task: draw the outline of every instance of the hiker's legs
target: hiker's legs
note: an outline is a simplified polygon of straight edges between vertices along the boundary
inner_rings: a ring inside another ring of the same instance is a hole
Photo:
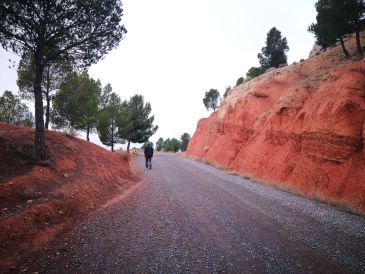
[[[151,157],[146,156],[145,159],[145,164],[146,168],[147,168],[151,169],[152,165],[151,161]]]

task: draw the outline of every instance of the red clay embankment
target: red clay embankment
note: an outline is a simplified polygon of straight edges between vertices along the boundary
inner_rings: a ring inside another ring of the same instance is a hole
[[[365,60],[345,60],[342,56],[341,49],[337,47],[303,62],[269,72],[240,86],[234,88],[223,102],[219,109],[208,118],[200,120],[195,133],[188,147],[187,156],[218,165],[229,170],[252,176],[261,181],[313,198],[345,206],[359,212],[365,212],[365,123]],[[354,39],[350,39],[346,45],[354,55]]]
[[[124,154],[112,153],[94,144],[53,131],[45,131],[46,143],[51,156],[48,167],[35,164],[32,160],[34,136],[34,129],[0,124],[0,252],[0,265],[4,267],[14,264],[14,257],[16,253],[19,261],[19,256],[43,246],[51,241],[57,233],[81,214],[85,214],[103,203],[114,194],[121,193],[135,183],[137,174],[131,169],[128,155]]]

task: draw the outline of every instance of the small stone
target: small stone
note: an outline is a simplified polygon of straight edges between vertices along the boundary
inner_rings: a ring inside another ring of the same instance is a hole
[[[27,203],[32,203],[34,201],[32,200],[27,200]]]
[[[69,175],[65,173],[62,175],[67,178],[69,177]]]
[[[8,210],[8,208],[3,208],[2,211],[4,212]]]
[[[56,255],[59,256],[60,254],[60,252],[56,252]]]
[[[13,185],[13,182],[9,181],[11,182],[8,182],[9,185]]]
[[[40,169],[40,172],[43,172],[43,169]]]
[[[58,212],[61,216],[63,213],[63,211],[58,211]]]

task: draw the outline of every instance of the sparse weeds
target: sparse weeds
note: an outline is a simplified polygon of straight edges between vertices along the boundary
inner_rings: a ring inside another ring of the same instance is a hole
[[[32,199],[40,197],[41,193],[37,191],[36,187],[31,185],[24,185],[16,187],[15,191],[14,191],[17,197],[18,196],[20,198],[25,200]]]
[[[119,156],[121,160],[129,162],[132,160],[133,160],[133,154],[127,151],[123,151],[121,150],[116,152]]]
[[[254,178],[255,177],[251,174],[243,174],[239,175],[242,176],[240,177],[246,180],[253,180]]]
[[[62,132],[68,137],[75,138],[79,137],[79,135],[78,131],[71,127],[71,128],[66,129]]]
[[[133,159],[136,157],[137,153],[137,151],[136,150],[124,151],[121,150],[116,152],[119,156],[121,160],[127,162],[129,166],[129,174],[131,179],[135,181],[139,181],[141,178],[141,176],[139,172],[134,166],[132,163]]]

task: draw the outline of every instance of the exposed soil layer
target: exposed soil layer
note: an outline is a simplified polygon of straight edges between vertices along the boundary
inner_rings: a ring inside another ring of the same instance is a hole
[[[45,163],[38,164],[33,158],[34,129],[0,124],[0,262],[1,266],[11,265],[15,254],[18,258],[30,251],[35,250],[52,241],[56,234],[81,214],[85,214],[99,205],[113,194],[120,193],[135,183],[136,175],[130,168],[128,156],[116,153],[112,153],[94,144],[53,131],[45,131],[46,143],[52,158]]]
[[[136,185],[125,195],[120,196],[107,206],[84,219],[73,227],[51,248],[38,253],[14,266],[16,271],[27,269],[29,273],[226,273],[365,273],[365,240],[364,217],[343,212],[337,208],[288,193],[232,175],[205,164],[172,154],[158,154],[154,155],[152,171],[145,169],[143,157],[137,158],[137,164],[144,174],[144,180]]]
[[[186,154],[190,157],[205,161],[235,172],[248,175],[270,184],[313,198],[345,206],[357,212],[365,212],[365,66],[365,59],[345,59],[340,47],[335,47],[300,63],[269,72],[244,84],[234,88],[222,103],[219,109],[208,118],[200,120],[195,133],[189,144]],[[345,44],[354,57],[356,49],[355,41],[352,36]],[[365,44],[364,33],[362,35],[363,44]]]

